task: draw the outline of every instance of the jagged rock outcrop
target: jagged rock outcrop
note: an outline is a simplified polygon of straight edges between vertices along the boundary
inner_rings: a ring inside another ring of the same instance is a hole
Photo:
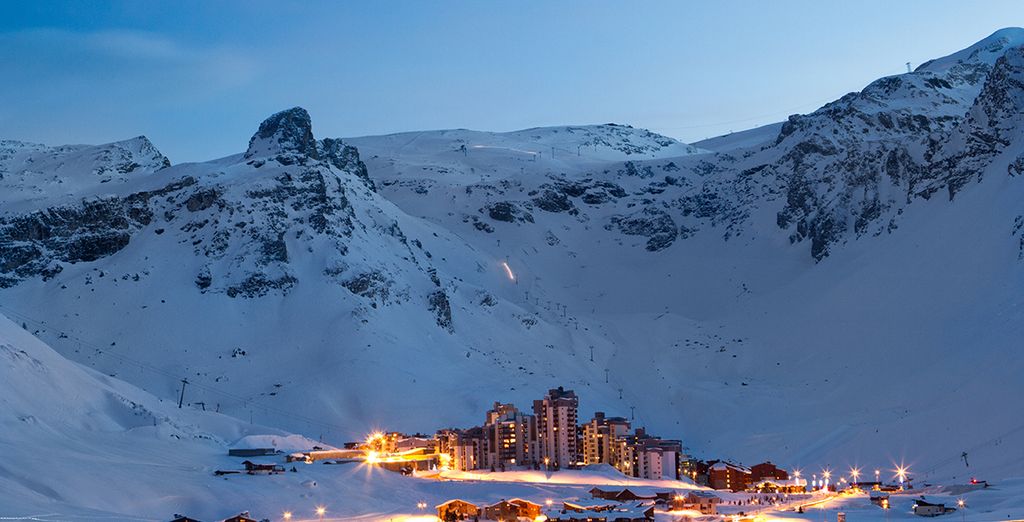
[[[317,144],[313,136],[311,119],[307,111],[299,107],[295,107],[275,114],[263,121],[258,130],[251,138],[245,155],[245,159],[256,158],[270,158],[284,165],[291,165],[297,163],[304,164],[309,160],[319,160],[319,153]]]

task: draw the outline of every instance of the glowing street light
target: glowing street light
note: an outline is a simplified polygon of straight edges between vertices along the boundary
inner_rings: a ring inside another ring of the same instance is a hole
[[[284,520],[289,521],[291,520],[293,515],[292,512],[288,511],[285,511],[282,515],[282,516]]]
[[[316,513],[321,521],[322,521],[324,516],[326,512],[326,508],[323,506],[317,506],[316,509]]]
[[[547,499],[545,500],[545,504],[549,509],[553,504],[553,500],[551,499]]]
[[[859,478],[861,474],[861,473],[860,469],[855,467],[851,467],[850,472],[851,477],[852,477],[854,482],[859,482]]]
[[[894,470],[898,479],[900,484],[900,488],[903,489],[905,480],[906,480],[909,469],[901,464]]]
[[[966,516],[965,507],[966,509],[966,504],[963,498],[959,498],[958,500],[957,498],[957,505],[960,510],[961,510],[962,516],[962,521],[964,521]]]

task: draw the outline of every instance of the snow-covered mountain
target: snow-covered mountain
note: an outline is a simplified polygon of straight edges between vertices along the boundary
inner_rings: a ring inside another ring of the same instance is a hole
[[[245,153],[203,163],[170,165],[144,137],[105,146],[49,147],[4,141],[0,147],[0,306],[64,354],[164,397],[175,396],[181,377],[205,386],[186,399],[338,444],[375,427],[416,431],[477,422],[492,400],[527,402],[557,384],[577,389],[584,409],[629,413],[655,433],[681,438],[698,455],[773,460],[792,466],[885,466],[904,458],[920,473],[939,478],[978,472],[1005,477],[1024,461],[1001,450],[1024,442],[1022,420],[988,397],[1024,394],[1024,360],[1015,353],[1024,325],[1024,208],[1024,132],[1024,29],[1005,29],[960,52],[925,64],[912,73],[883,78],[810,114],[793,116],[785,123],[689,146],[644,130],[616,125],[543,128],[503,134],[456,130],[345,139],[317,139],[306,111],[291,108],[261,123]],[[973,469],[964,469],[960,453],[969,452]]]

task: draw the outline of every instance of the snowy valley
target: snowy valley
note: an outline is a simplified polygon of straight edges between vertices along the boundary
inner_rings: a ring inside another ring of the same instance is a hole
[[[807,114],[768,127],[690,144],[625,124],[576,125],[497,133],[461,129],[346,138],[316,136],[313,115],[298,107],[273,114],[258,126],[245,152],[205,162],[175,164],[144,136],[105,145],[52,146],[0,140],[0,315],[0,446],[10,458],[0,465],[0,500],[20,515],[48,513],[154,518],[182,511],[209,518],[247,510],[276,517],[280,510],[328,504],[341,520],[423,516],[408,507],[462,496],[489,503],[506,497],[582,499],[588,486],[629,481],[611,472],[558,484],[556,479],[434,481],[353,466],[311,466],[269,478],[213,478],[213,470],[232,464],[225,449],[270,440],[286,452],[318,444],[338,447],[378,429],[417,433],[475,424],[495,400],[527,406],[547,389],[562,386],[579,392],[581,423],[597,410],[628,417],[634,426],[682,441],[690,455],[752,464],[769,459],[792,468],[885,468],[907,462],[920,482],[957,485],[979,476],[1005,488],[970,493],[987,511],[967,511],[969,520],[1023,518],[1024,407],[991,398],[1024,396],[1024,293],[1024,29],[1010,28],[905,74],[886,77]],[[865,519],[880,515],[861,498],[845,506]],[[140,493],[122,500],[101,498],[112,488]],[[119,469],[95,485],[97,467]]]

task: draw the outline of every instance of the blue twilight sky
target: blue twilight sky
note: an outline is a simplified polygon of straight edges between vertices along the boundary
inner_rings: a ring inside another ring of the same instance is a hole
[[[311,112],[317,137],[376,134],[412,130],[464,127],[483,130],[506,130],[545,125],[617,122],[642,126],[689,142],[784,119],[789,113],[806,112],[878,78],[966,47],[1002,27],[1024,25],[1024,1],[969,2],[936,0],[780,1],[383,1],[97,1],[0,2],[0,137],[55,144],[109,142],[145,133],[174,162],[210,159],[242,151],[261,119],[278,110],[301,104]]]

